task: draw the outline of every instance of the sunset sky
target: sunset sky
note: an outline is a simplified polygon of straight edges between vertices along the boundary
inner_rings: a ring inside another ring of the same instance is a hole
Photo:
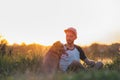
[[[81,45],[88,45],[92,43],[97,42],[106,44],[110,44],[116,42],[120,42],[120,0],[0,0],[0,34],[11,44],[24,42],[28,44],[31,43],[37,43],[46,45],[50,45],[57,40],[59,40],[64,43],[65,43],[65,38],[64,29],[68,28],[69,27],[74,27],[77,29],[78,35],[78,39],[74,42]]]

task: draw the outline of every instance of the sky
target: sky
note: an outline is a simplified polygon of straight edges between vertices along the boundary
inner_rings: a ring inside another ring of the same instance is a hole
[[[67,27],[72,27],[76,28],[78,33],[78,37],[76,41],[74,42],[77,44],[84,45],[88,45],[97,42],[105,44],[110,44],[116,42],[120,42],[120,0],[0,0],[0,33],[4,38],[8,40],[9,44],[17,43],[21,43],[24,42],[28,44],[31,43],[37,43],[45,45],[50,45],[56,41],[59,40],[64,43],[65,43],[65,36],[64,29],[69,28]]]

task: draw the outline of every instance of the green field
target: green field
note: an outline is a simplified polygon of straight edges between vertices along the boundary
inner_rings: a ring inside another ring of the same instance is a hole
[[[89,69],[86,71],[81,71],[77,73],[70,72],[68,73],[61,73],[59,72],[53,75],[52,74],[46,75],[44,75],[41,71],[41,67],[43,58],[46,52],[49,50],[50,46],[45,46],[37,44],[33,44],[25,45],[27,44],[17,45],[19,44],[9,45],[5,44],[5,45],[4,49],[1,49],[1,48],[3,45],[4,44],[0,44],[0,76],[0,80],[120,80],[120,52],[118,48],[120,45],[120,44],[116,43],[117,44],[107,45],[94,44],[92,45],[87,47],[83,47],[83,49],[87,56],[91,59],[96,60],[94,61],[99,61],[99,60],[103,61],[104,65],[104,66],[101,70],[97,70]]]
[[[117,59],[112,62],[114,63],[107,64],[109,63],[104,64],[104,68],[100,70],[91,70],[91,69],[87,71],[82,71],[78,73],[71,73],[73,72],[65,73],[61,73],[59,72],[53,75],[49,74],[50,75],[45,75],[41,73],[41,67],[42,61],[42,57],[38,56],[32,55],[32,59],[30,56],[26,55],[16,55],[10,56],[4,55],[6,56],[1,56],[0,59],[0,80],[120,80],[120,59],[116,58]]]

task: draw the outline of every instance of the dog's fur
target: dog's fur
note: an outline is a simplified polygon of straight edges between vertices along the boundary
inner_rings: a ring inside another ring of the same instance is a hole
[[[60,58],[62,54],[65,54],[64,46],[60,41],[56,41],[51,47],[47,53],[46,54],[43,60],[43,67],[44,73],[53,73],[57,71],[58,70]]]

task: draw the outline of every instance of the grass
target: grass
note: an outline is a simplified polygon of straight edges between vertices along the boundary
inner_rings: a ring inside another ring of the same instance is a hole
[[[24,74],[17,72],[16,74],[7,76],[1,76],[1,80],[119,80],[120,79],[119,72],[115,71],[112,71],[106,70],[104,71],[96,71],[86,72],[72,73],[58,73],[54,75],[48,75],[38,74],[33,72],[29,72],[29,71],[24,73]]]
[[[120,71],[120,61],[119,56],[115,58],[114,58],[113,62],[109,64],[110,63],[107,63],[105,64],[103,69],[99,70],[91,70],[84,72],[86,71],[82,71],[78,73],[71,73],[73,72],[67,73],[61,73],[59,72],[53,75],[52,74],[46,75],[43,74],[39,71],[41,71],[42,59],[43,57],[39,55],[34,55],[28,54],[30,55],[26,54],[25,55],[21,54],[23,55],[17,54],[19,55],[7,56],[9,55],[1,56],[0,57],[0,80],[120,80],[120,75],[119,77]]]
[[[90,45],[92,46],[85,47],[83,48],[87,56],[91,59],[95,60],[99,60],[99,59],[103,61],[104,62],[104,66],[103,69],[99,70],[93,70],[91,69],[85,72],[86,71],[82,71],[78,73],[72,73],[74,72],[66,73],[61,73],[59,72],[53,75],[54,74],[45,75],[42,73],[41,72],[41,68],[43,57],[48,50],[49,50],[50,46],[45,46],[37,44],[33,44],[25,45],[27,44],[17,45],[18,44],[11,45],[7,45],[7,41],[2,39],[0,35],[0,49],[5,43],[4,49],[1,49],[0,51],[0,80],[120,80],[120,50],[118,49],[120,45],[119,43],[117,43],[109,45],[95,44],[97,43]],[[3,56],[1,54],[3,53],[7,54]]]

